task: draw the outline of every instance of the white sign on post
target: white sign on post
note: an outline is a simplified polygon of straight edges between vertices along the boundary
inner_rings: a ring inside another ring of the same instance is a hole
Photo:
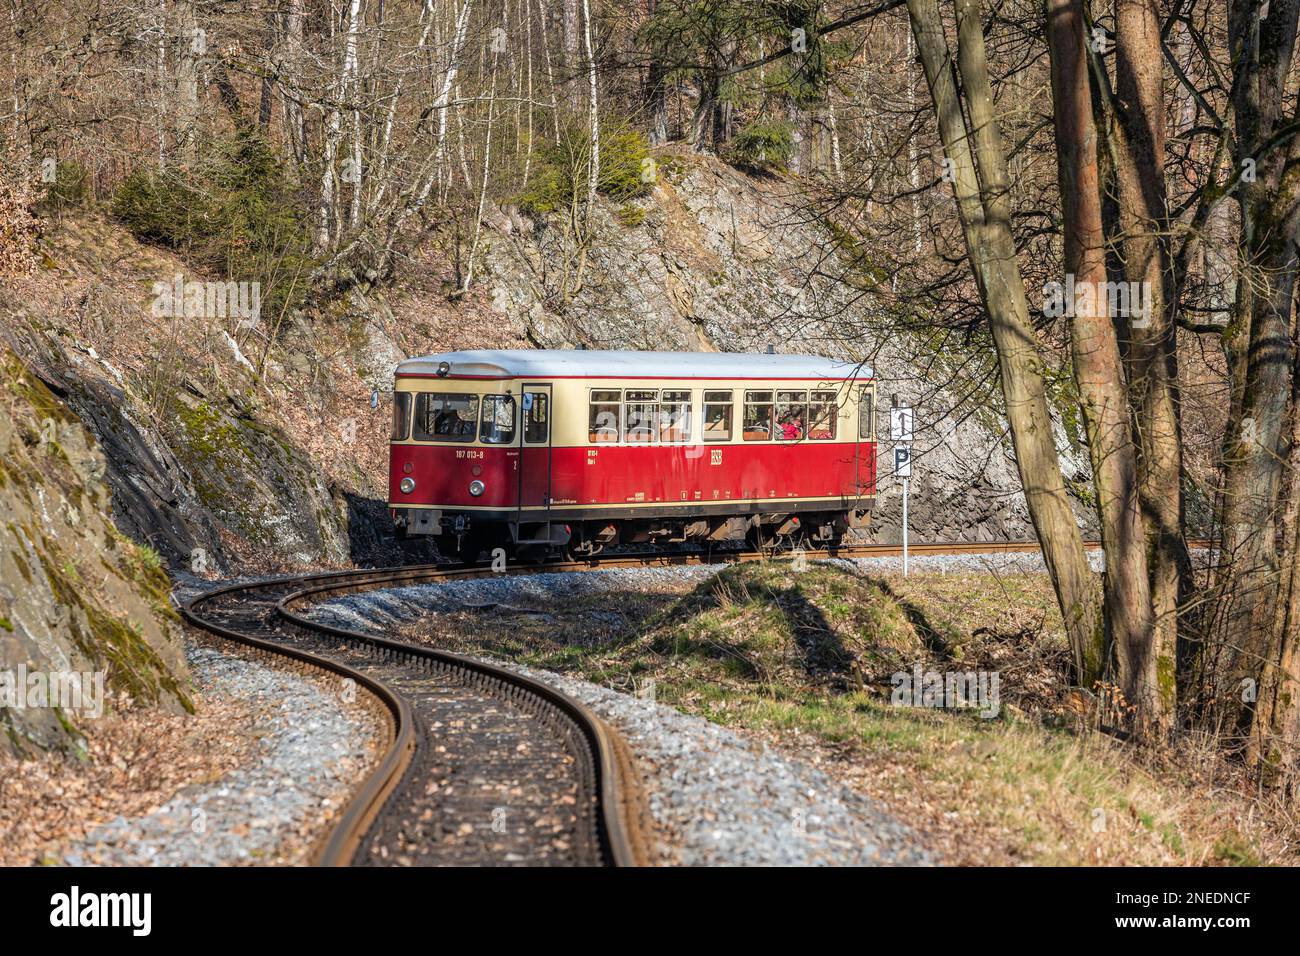
[[[911,475],[911,451],[910,444],[913,440],[914,415],[912,408],[905,406],[890,408],[890,423],[891,439],[898,444],[894,448],[894,473],[902,482],[903,489],[902,514],[903,574],[907,577],[909,570],[908,526],[909,482]]]
[[[914,421],[913,410],[909,407],[892,407],[890,411],[890,421],[891,439],[896,442],[909,443],[913,442],[913,425]]]
[[[896,477],[903,478],[911,478],[911,451],[910,446],[900,445],[894,447],[894,470]]]

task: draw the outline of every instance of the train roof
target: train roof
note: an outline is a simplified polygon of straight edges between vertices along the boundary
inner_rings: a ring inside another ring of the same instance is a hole
[[[814,355],[756,353],[569,350],[475,350],[441,353],[405,360],[397,365],[396,376],[436,376],[442,362],[449,364],[448,378],[652,378],[844,380],[873,378],[873,371],[864,364]]]

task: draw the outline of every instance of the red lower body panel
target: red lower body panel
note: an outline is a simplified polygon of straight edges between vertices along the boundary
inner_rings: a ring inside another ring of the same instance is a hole
[[[522,450],[522,481],[520,474],[520,448],[458,448],[442,445],[392,445],[390,459],[390,500],[393,504],[448,509],[461,507],[508,508],[523,507],[545,507],[548,496],[553,507],[654,504],[665,505],[781,499],[837,498],[849,500],[875,496],[876,444],[804,442],[785,444],[760,443],[713,446],[654,446],[530,447]],[[410,495],[401,492],[400,481],[410,476],[417,484]],[[471,496],[468,486],[477,479],[485,484],[482,496]]]

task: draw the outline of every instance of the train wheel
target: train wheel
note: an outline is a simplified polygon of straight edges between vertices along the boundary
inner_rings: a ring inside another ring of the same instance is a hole
[[[513,559],[519,563],[532,565],[545,563],[554,554],[551,544],[515,544],[513,551]]]
[[[776,539],[760,524],[755,524],[746,531],[746,539],[747,549],[759,553],[770,552],[776,547]]]
[[[488,532],[480,530],[472,530],[460,536],[448,535],[448,556],[468,564],[477,563],[480,559],[480,555],[485,552],[489,554],[497,545],[498,537]]]

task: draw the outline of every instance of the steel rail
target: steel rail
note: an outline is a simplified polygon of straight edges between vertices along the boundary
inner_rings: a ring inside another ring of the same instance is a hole
[[[363,836],[404,774],[411,761],[416,745],[411,712],[408,702],[388,686],[361,671],[318,655],[241,632],[203,617],[200,608],[222,597],[283,586],[285,579],[228,585],[195,596],[180,608],[181,615],[192,625],[230,641],[276,657],[287,658],[308,669],[352,680],[364,692],[372,696],[388,717],[387,746],[379,762],[353,794],[343,811],[313,855],[315,864],[323,866],[342,866],[350,863]]]
[[[637,817],[639,783],[629,775],[615,744],[615,734],[595,712],[577,700],[545,684],[508,669],[464,655],[395,640],[321,622],[293,610],[301,604],[381,586],[406,585],[493,576],[499,573],[483,568],[450,568],[438,566],[421,566],[358,576],[364,580],[336,580],[313,584],[285,595],[277,604],[276,613],[293,624],[392,654],[437,662],[463,672],[482,675],[525,692],[567,715],[576,725],[591,749],[596,777],[598,823],[605,856],[613,866],[645,865],[648,861],[648,840]]]

